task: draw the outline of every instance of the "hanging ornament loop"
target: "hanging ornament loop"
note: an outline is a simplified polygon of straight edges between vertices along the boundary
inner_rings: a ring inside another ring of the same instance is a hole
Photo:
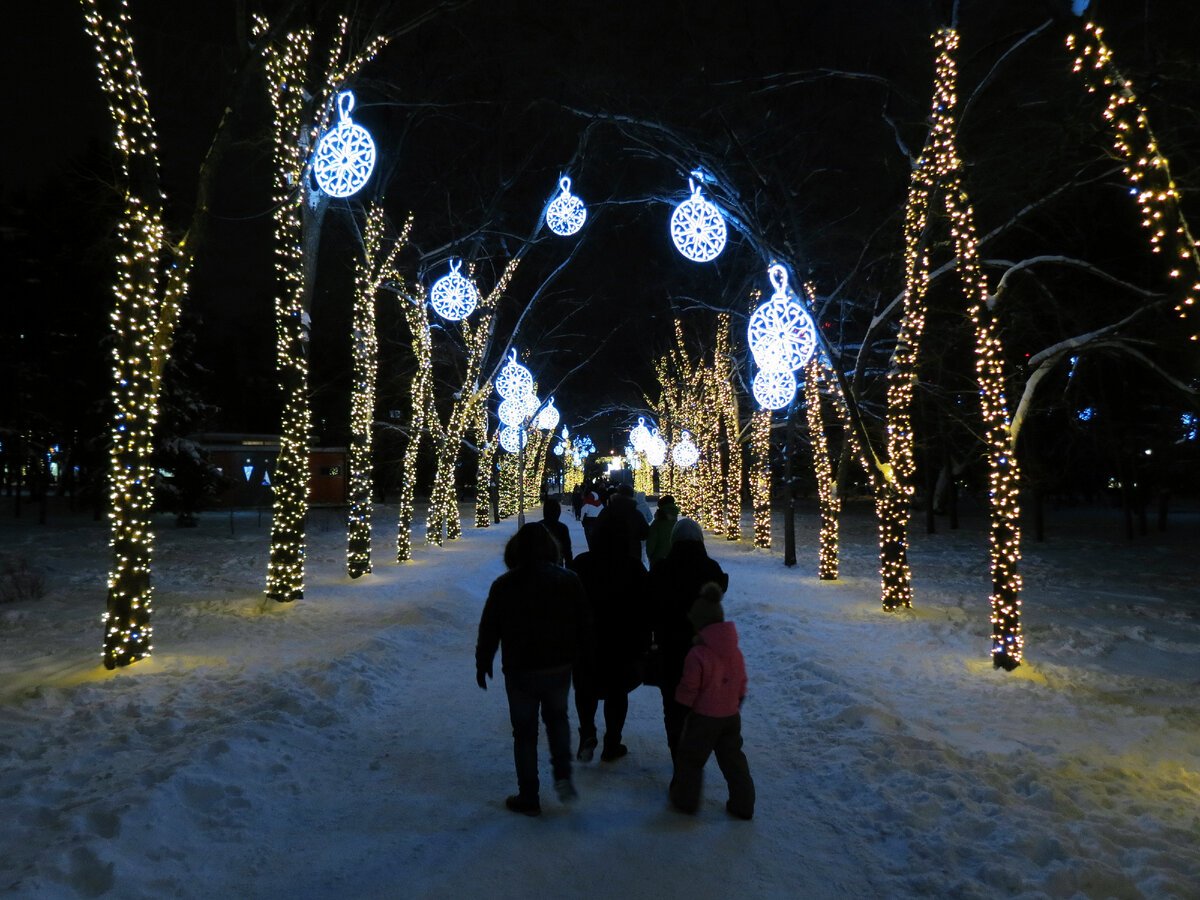
[[[786,300],[788,297],[788,276],[785,268],[778,264],[772,264],[768,270],[769,278],[775,290],[773,295],[773,299],[781,299]]]
[[[337,95],[336,102],[338,113],[339,124],[348,120],[356,102],[352,91],[343,91]]]

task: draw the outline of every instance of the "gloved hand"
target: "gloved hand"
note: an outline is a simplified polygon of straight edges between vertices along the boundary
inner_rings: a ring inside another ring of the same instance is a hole
[[[486,691],[487,689],[486,678],[492,677],[492,672],[490,667],[486,668],[477,667],[476,678],[477,683],[480,688]]]

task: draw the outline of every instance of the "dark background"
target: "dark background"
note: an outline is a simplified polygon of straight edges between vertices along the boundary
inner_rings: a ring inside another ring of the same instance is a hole
[[[587,226],[575,239],[542,234],[500,305],[498,334],[507,339],[521,309],[576,244],[576,254],[513,339],[569,424],[590,433],[601,451],[619,448],[619,428],[655,389],[651,361],[668,346],[676,314],[701,347],[717,309],[733,310],[738,350],[753,287],[767,287],[762,242],[784,253],[820,295],[820,327],[849,362],[871,315],[901,290],[901,220],[911,161],[924,140],[932,75],[931,30],[958,14],[963,100],[986,81],[963,115],[960,135],[968,184],[983,233],[1072,178],[1081,182],[987,248],[987,256],[1014,261],[1040,252],[1076,255],[1147,288],[1164,289],[1160,261],[1149,255],[1124,183],[1107,158],[1097,103],[1071,74],[1063,37],[1072,23],[1069,2],[914,2],[560,3],[458,3],[393,42],[358,78],[356,119],[378,139],[381,163],[363,196],[336,204],[326,219],[314,309],[311,380],[316,431],[322,444],[344,444],[348,422],[350,302],[360,203],[381,196],[397,225],[410,211],[417,217],[403,267],[428,285],[454,256],[472,260],[485,292],[536,221],[564,171],[590,208]],[[106,420],[108,319],[116,202],[108,120],[79,6],[62,1],[24,10],[5,36],[5,82],[15,87],[2,159],[2,290],[0,426],[101,446]],[[172,374],[183,428],[271,433],[279,427],[274,362],[269,115],[260,78],[243,97],[230,98],[245,2],[131,3],[137,48],[158,127],[169,223],[178,228],[190,214],[196,171],[223,107],[234,104],[237,142],[221,167],[207,240],[199,256]],[[1159,480],[1188,478],[1196,442],[1181,441],[1180,417],[1196,404],[1127,360],[1089,356],[1047,388],[1026,436],[1027,477],[1061,487],[1080,478],[1091,491],[1156,448]],[[1093,3],[1121,65],[1138,87],[1194,219],[1200,178],[1200,10],[1187,0]],[[1004,318],[1011,368],[1056,340],[1117,319],[1140,299],[1075,274],[1050,273],[1016,291]],[[919,420],[949,446],[969,447],[975,433],[972,340],[954,284],[934,290]],[[671,206],[685,198],[688,169],[700,163],[717,175],[714,196],[734,196],[754,213],[755,242],[735,230],[717,262],[698,266],[676,254],[666,232]],[[380,299],[379,417],[406,410],[412,355],[393,299]],[[1196,354],[1172,317],[1156,317],[1141,336],[1157,361],[1185,383],[1196,379]],[[400,27],[414,15],[413,4],[359,3],[355,34]],[[453,334],[438,334],[438,370],[445,391],[454,377]],[[312,2],[309,19],[327,36],[339,6]],[[380,460],[395,459],[403,440],[384,429]],[[1016,41],[1048,20],[1052,23],[1007,61],[1003,56]],[[867,409],[882,399],[881,379],[871,377]],[[1087,424],[1076,415],[1085,406],[1105,411]],[[559,381],[588,356],[585,369]]]

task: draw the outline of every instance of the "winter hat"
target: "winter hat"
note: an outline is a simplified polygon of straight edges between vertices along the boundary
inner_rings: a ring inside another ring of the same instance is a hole
[[[672,529],[671,538],[672,544],[682,541],[697,541],[703,544],[704,538],[703,531],[697,522],[691,518],[683,517],[677,520]]]
[[[691,607],[688,617],[697,632],[709,625],[724,621],[724,615],[721,601],[724,593],[716,582],[708,582],[701,587],[699,595]]]
[[[664,495],[658,499],[656,511],[664,516],[675,518],[679,515],[680,510],[673,496],[669,495]]]

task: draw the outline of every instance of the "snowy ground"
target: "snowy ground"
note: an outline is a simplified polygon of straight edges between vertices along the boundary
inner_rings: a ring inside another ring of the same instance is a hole
[[[995,672],[988,664],[986,540],[979,517],[952,533],[914,535],[917,607],[898,615],[879,611],[871,518],[861,507],[847,514],[841,582],[815,580],[814,516],[800,519],[801,565],[786,570],[778,550],[762,551],[708,537],[709,550],[731,574],[726,611],[738,624],[752,681],[743,730],[760,800],[754,822],[733,821],[723,813],[724,785],[711,762],[705,804],[695,819],[673,814],[664,801],[669,768],[656,691],[642,688],[632,695],[626,759],[577,767],[580,803],[565,809],[545,789],[541,819],[513,816],[501,804],[514,785],[505,699],[499,680],[486,694],[475,687],[472,654],[479,611],[513,523],[476,531],[444,549],[420,547],[412,564],[388,564],[395,509],[378,509],[376,573],[352,583],[345,576],[337,511],[316,511],[311,522],[307,596],[291,606],[261,601],[268,528],[256,513],[206,514],[197,530],[162,529],[156,566],[156,653],[151,660],[112,674],[98,666],[106,533],[89,519],[0,520],[0,546],[46,571],[47,598],[0,606],[0,894],[21,897],[749,897],[1195,897],[1200,895],[1200,658],[1200,514],[1177,515],[1169,532],[1125,542],[1114,510],[1051,515],[1049,543],[1025,547],[1027,663],[1014,673]]]

